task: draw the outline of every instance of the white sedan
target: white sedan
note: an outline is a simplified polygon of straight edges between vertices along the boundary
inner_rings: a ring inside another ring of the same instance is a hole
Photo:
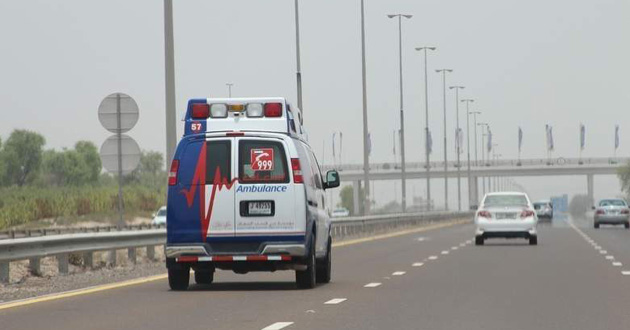
[[[537,225],[538,219],[535,211],[529,198],[525,193],[515,192],[502,192],[498,193],[490,193],[485,195],[480,206],[475,214],[475,222],[476,226],[475,245],[483,245],[485,240],[489,238],[523,238],[528,239],[530,245],[537,245]]]
[[[165,225],[166,223],[166,219],[167,211],[166,206],[163,206],[157,211],[158,212],[153,214],[154,217],[152,221],[151,222],[152,225]]]

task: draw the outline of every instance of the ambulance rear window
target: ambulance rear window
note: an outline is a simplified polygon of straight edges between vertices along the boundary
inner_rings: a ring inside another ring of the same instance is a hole
[[[289,183],[289,177],[287,167],[287,163],[284,149],[281,143],[273,141],[247,140],[241,140],[239,143],[239,183]]]
[[[210,141],[206,142],[206,184],[213,184],[218,170],[220,174],[220,178],[216,178],[221,181],[225,180],[229,182],[231,179],[231,142],[227,140],[223,140],[221,141]]]

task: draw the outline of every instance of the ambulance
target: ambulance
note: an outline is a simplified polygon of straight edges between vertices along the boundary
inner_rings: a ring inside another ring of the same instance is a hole
[[[328,283],[331,278],[331,223],[325,199],[325,190],[339,186],[339,173],[333,169],[322,175],[316,158],[307,141],[300,110],[290,105],[284,97],[270,98],[221,98],[193,99],[189,101],[184,119],[185,133],[177,147],[168,176],[166,263],[170,288],[174,290],[185,290],[189,287],[191,268],[196,284],[211,284],[217,269],[228,270],[241,274],[257,271],[293,270],[295,275],[297,287],[304,289],[313,288],[318,283]]]

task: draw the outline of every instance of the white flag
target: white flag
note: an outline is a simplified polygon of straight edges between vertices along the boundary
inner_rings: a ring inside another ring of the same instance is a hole
[[[615,149],[618,149],[619,145],[619,125],[615,125]]]

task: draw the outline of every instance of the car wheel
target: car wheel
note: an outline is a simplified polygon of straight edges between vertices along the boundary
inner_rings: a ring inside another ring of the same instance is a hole
[[[316,279],[317,283],[329,283],[331,279],[331,272],[332,260],[331,256],[332,252],[331,248],[332,248],[331,244],[332,238],[329,238],[328,243],[326,257],[322,260],[318,260],[317,264],[316,275]]]
[[[529,239],[529,245],[537,245],[537,236],[530,236]]]
[[[195,282],[198,284],[209,284],[213,283],[214,271],[208,270],[198,270],[197,272],[196,270],[194,274],[195,278]]]
[[[187,266],[182,269],[168,269],[168,278],[170,289],[176,291],[182,291],[187,290],[189,285],[190,275],[190,270]]]
[[[475,245],[484,245],[484,240],[483,236],[476,236],[475,239]]]
[[[600,227],[600,224],[596,222],[594,222],[594,228],[597,229]]]
[[[310,289],[315,287],[316,283],[316,269],[315,246],[315,242],[312,236],[310,243],[310,251],[306,258],[306,270],[296,270],[296,281],[298,289]]]

